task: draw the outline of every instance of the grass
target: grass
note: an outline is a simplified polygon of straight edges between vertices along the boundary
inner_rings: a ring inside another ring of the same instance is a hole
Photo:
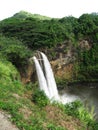
[[[23,130],[69,130],[73,129],[78,130],[86,130],[87,126],[87,124],[83,124],[85,123],[79,119],[76,118],[72,115],[68,114],[68,111],[64,105],[56,103],[51,104],[49,103],[46,105],[42,107],[41,107],[37,104],[33,102],[32,101],[32,97],[31,93],[34,93],[32,88],[28,90],[28,88],[24,86],[18,81],[17,82],[17,86],[16,84],[8,86],[8,85],[3,86],[5,85],[0,86],[0,91],[1,89],[3,93],[0,93],[0,109],[6,111],[11,114],[11,121],[16,124],[19,129],[21,130],[25,129]]]
[[[43,93],[39,91],[36,92],[36,88],[38,88],[38,86],[37,84],[33,84],[23,85],[19,79],[19,75],[17,75],[17,72],[13,65],[10,64],[6,67],[5,63],[2,63],[2,71],[0,71],[0,75],[3,72],[2,77],[0,80],[0,110],[8,112],[11,116],[10,120],[21,130],[87,130],[87,129],[91,130],[95,130],[98,128],[98,124],[94,122],[93,118],[92,117],[83,107],[79,102],[73,103],[74,104],[63,105],[56,102],[55,101],[52,105],[45,96],[45,94],[43,99]],[[12,69],[13,68],[14,68],[13,71],[8,71]],[[41,97],[39,96],[40,94],[41,96]],[[15,76],[16,74],[16,78]],[[13,77],[14,75],[14,79]],[[35,97],[36,95],[36,99]],[[38,98],[38,102],[37,100]]]

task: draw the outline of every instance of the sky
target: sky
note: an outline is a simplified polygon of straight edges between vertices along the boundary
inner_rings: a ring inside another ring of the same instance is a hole
[[[14,14],[22,10],[25,11],[29,12],[33,14],[38,14],[51,17],[54,18],[60,18],[68,16],[73,16],[78,18],[79,17],[83,14],[86,13],[98,12],[98,0],[0,0],[0,20],[13,16]]]

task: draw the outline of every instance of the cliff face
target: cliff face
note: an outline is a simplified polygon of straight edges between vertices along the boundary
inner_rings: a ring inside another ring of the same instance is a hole
[[[94,49],[93,44],[86,40],[81,40],[83,41],[78,41],[80,42],[76,45],[78,46],[73,46],[73,44],[69,41],[65,41],[64,43],[60,44],[57,46],[49,49],[45,48],[42,48],[38,51],[44,52],[47,56],[51,64],[55,77],[60,79],[65,80],[69,82],[86,82],[97,81],[98,74],[97,71],[97,56],[96,58],[97,53]],[[22,72],[21,77],[23,83],[35,82],[37,79],[36,75],[36,71],[33,63],[28,63],[28,66],[24,69],[26,70],[24,74],[24,72]],[[36,56],[36,53],[35,54]]]
[[[40,51],[44,52],[47,56],[51,64],[55,77],[57,77],[68,81],[72,80],[72,79],[74,76],[74,65],[77,59],[76,56],[77,58],[77,48],[74,47],[70,41],[65,41],[63,44],[59,44],[59,45],[50,49],[45,48],[41,48]],[[23,83],[28,83],[32,81],[33,82],[37,80],[36,75],[36,71],[34,65],[29,62],[27,68],[26,66],[26,71],[25,75],[24,72],[21,77]],[[88,41],[84,40],[83,40],[78,43],[78,48],[81,50],[85,50],[83,49],[89,50],[91,47],[90,43]]]
[[[65,79],[70,80],[72,78],[73,70],[73,64],[72,63],[66,64],[62,64],[64,63],[59,61],[61,60],[57,59],[59,60],[51,61],[51,63],[55,77],[60,77],[61,79]]]
[[[96,14],[84,14],[78,18],[78,19],[71,16],[62,18],[60,19],[56,19],[52,18],[52,19],[38,15],[34,15],[30,14],[27,12],[21,11],[13,16],[0,22],[0,33],[5,36],[5,37],[0,36],[1,42],[0,46],[1,54],[14,64],[19,71],[21,75],[21,78],[24,83],[27,83],[34,80],[35,74],[35,73],[32,68],[29,64],[27,66],[27,61],[31,56],[32,58],[34,52],[38,50],[44,52],[47,56],[53,67],[53,70],[56,76],[58,76],[69,79],[75,77],[77,81],[83,81],[87,79],[93,80],[97,80],[98,74],[98,30],[98,15]],[[78,72],[75,76],[71,73],[73,73],[74,64]],[[7,39],[6,37],[11,38],[12,39]],[[21,41],[17,41],[16,38],[19,40]],[[96,79],[93,78],[96,77]],[[21,43],[19,42],[22,41]]]

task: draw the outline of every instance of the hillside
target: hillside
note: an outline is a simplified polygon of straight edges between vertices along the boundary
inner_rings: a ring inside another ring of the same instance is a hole
[[[12,63],[7,61],[7,59],[3,59],[0,63],[0,76],[1,74],[0,83],[0,111],[2,111],[2,113],[6,113],[6,115],[10,115],[9,116],[8,120],[10,121],[19,128],[19,130],[67,130],[85,130],[89,128],[91,130],[96,130],[97,127],[98,129],[98,124],[94,121],[93,117],[93,113],[90,114],[83,106],[79,101],[74,102],[71,104],[63,105],[59,103],[55,102],[51,103],[50,102],[43,92],[44,91],[39,91],[37,83],[28,84],[24,85],[21,82],[19,72]]]
[[[29,59],[37,53],[35,52],[39,50],[45,53],[48,57],[51,63],[56,78],[57,84],[62,86],[67,83],[98,82],[98,28],[98,14],[84,14],[77,19],[71,16],[59,19],[49,18],[38,15],[34,15],[27,12],[22,11],[17,13],[12,17],[0,21],[0,83],[0,111],[6,112],[11,115],[9,120],[17,126],[21,130],[98,130],[98,124],[95,120],[93,110],[89,113],[87,109],[85,109],[83,105],[80,101],[76,101],[65,105],[55,102],[51,103],[43,91],[39,91],[38,84],[36,80],[35,67],[31,64]]]
[[[50,60],[55,62],[56,64],[53,65],[54,71],[57,72],[56,75],[66,79],[67,76],[71,78],[68,79],[72,82],[81,82],[88,81],[86,82],[98,81],[98,30],[97,32],[98,24],[98,15],[96,14],[84,14],[78,18],[78,19],[71,16],[62,18],[60,19],[45,19],[43,20],[39,18],[44,16],[42,16],[36,15],[39,17],[35,17],[34,15],[27,12],[22,11],[18,13],[17,13],[12,17],[4,20],[0,22],[0,33],[7,37],[14,37],[22,41],[24,45],[25,46],[30,50],[32,51],[32,55],[36,50],[40,50],[46,53]],[[64,76],[64,74],[59,74],[63,69],[64,67],[66,71],[66,66],[68,69],[68,65],[69,65],[73,66],[72,67],[69,74]],[[62,59],[63,57],[63,60],[60,65],[59,63]],[[61,69],[57,69],[55,68],[60,68],[61,66]],[[17,63],[20,64],[22,63]]]
[[[21,11],[17,13],[12,17],[15,18],[20,19],[33,18],[41,20],[51,20],[51,18],[46,16],[43,16],[39,14],[32,14],[25,11]]]

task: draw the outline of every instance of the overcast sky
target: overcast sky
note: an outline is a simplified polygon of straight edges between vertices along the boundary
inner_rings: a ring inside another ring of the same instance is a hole
[[[98,12],[98,0],[0,0],[0,20],[4,19],[5,18],[9,17],[22,10],[35,14],[39,14],[51,17],[58,18],[59,18],[72,15],[72,16],[77,17],[78,17],[83,14],[86,13]]]

